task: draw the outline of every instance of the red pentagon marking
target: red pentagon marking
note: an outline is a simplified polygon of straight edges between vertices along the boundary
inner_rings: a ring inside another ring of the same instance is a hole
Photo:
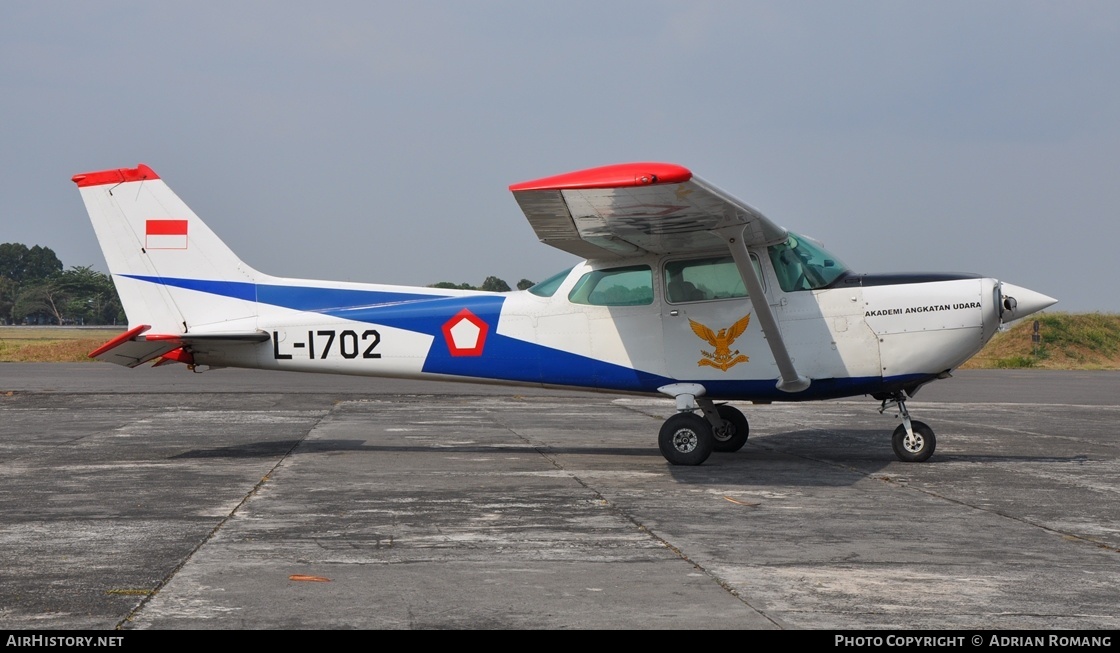
[[[441,327],[450,354],[455,357],[481,356],[488,330],[488,324],[468,310],[464,308]]]

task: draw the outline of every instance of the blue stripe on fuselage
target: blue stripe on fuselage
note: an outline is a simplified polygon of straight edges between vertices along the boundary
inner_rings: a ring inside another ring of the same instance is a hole
[[[327,314],[349,320],[385,325],[430,335],[435,338],[423,366],[423,372],[531,383],[542,383],[632,391],[652,391],[670,380],[661,376],[505,336],[496,332],[505,296],[498,293],[474,296],[450,297],[380,306],[372,306],[322,311]],[[489,325],[482,356],[454,356],[447,345],[442,328],[464,308]]]
[[[653,392],[660,386],[673,381],[669,378],[504,336],[496,332],[505,295],[491,293],[457,296],[366,290],[337,289],[133,275],[123,275],[139,280],[292,309],[319,313],[349,320],[389,326],[433,336],[433,344],[425,359],[423,372],[529,383],[590,387],[627,391]],[[453,356],[443,336],[442,327],[465,307],[489,325],[482,356]]]
[[[270,285],[242,282],[144,276],[140,275],[121,275],[129,278],[249,301],[259,302],[296,310],[323,312],[329,309],[405,302],[447,297],[442,295],[363,290]]]

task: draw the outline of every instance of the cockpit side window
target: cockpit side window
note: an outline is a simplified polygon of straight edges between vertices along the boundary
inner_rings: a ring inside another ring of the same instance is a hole
[[[722,256],[697,259],[667,261],[663,268],[667,299],[671,303],[679,303],[748,297],[745,285],[731,256]],[[752,254],[751,260],[757,274],[761,277],[760,264]]]
[[[821,289],[831,285],[835,280],[849,272],[848,268],[838,259],[822,247],[813,243],[808,239],[791,232],[786,242],[768,247],[768,252],[781,289],[786,292]]]
[[[652,304],[654,299],[652,270],[649,266],[641,265],[597,270],[584,274],[569,293],[569,299],[572,303],[603,306],[627,306]]]

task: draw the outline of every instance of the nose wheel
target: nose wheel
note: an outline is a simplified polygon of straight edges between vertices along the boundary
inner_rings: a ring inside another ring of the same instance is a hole
[[[892,407],[897,407],[902,423],[894,431],[892,435],[892,447],[898,459],[904,462],[924,462],[932,456],[936,446],[936,438],[932,429],[925,423],[910,418],[903,395],[899,394],[883,400],[880,410],[880,414]]]
[[[899,460],[906,462],[922,462],[928,459],[932,454],[936,445],[936,441],[934,433],[930,427],[924,423],[916,420],[911,422],[911,432],[908,433],[904,425],[899,425],[894,431],[892,437],[892,447]]]

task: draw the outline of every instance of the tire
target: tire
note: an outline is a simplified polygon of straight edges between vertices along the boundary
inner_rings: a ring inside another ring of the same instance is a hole
[[[923,422],[911,420],[911,425],[915,437],[913,442],[907,443],[907,433],[904,425],[899,425],[895,430],[892,436],[892,446],[897,457],[904,462],[924,462],[932,456],[936,446],[936,440],[933,430]]]
[[[695,414],[686,412],[676,414],[665,421],[659,432],[659,447],[662,454],[671,465],[693,466],[702,464],[712,452],[714,439],[711,426],[706,419]]]
[[[725,427],[721,429],[713,429],[713,450],[717,452],[735,452],[741,449],[747,442],[749,433],[749,423],[744,414],[735,407],[725,404],[717,406],[718,415],[725,421]]]

